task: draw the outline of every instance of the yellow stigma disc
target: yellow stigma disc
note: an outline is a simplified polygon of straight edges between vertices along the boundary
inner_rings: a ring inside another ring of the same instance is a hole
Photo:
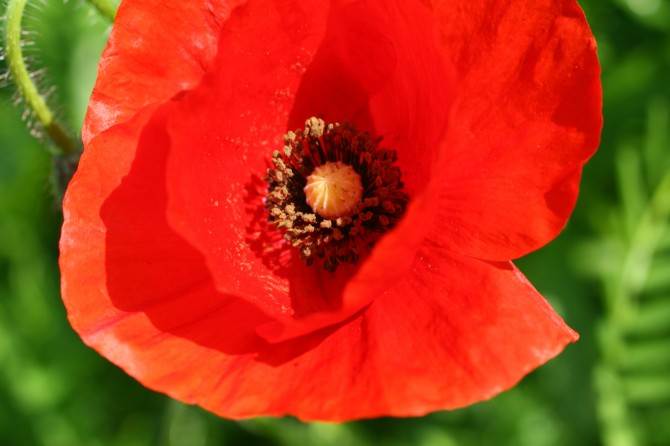
[[[339,161],[337,162],[328,162],[316,167],[312,173],[307,178],[307,182],[304,190],[307,203],[315,213],[326,219],[335,219],[350,215],[361,202],[362,198],[363,188],[360,175],[350,166]]]

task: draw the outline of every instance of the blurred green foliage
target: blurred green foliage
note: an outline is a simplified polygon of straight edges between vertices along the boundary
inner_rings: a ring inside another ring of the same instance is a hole
[[[281,445],[460,445],[559,446],[567,445],[640,446],[670,446],[670,168],[670,2],[666,0],[585,0],[581,1],[597,39],[603,71],[605,126],[600,150],[585,169],[580,200],[569,226],[554,243],[518,262],[521,268],[581,336],[581,340],[513,389],[491,400],[462,410],[437,413],[418,419],[380,419],[343,424],[301,423],[293,419],[260,419],[238,422],[222,420],[198,408],[184,405],[147,390],[84,345],[70,327],[58,293],[57,246],[61,217],[49,189],[51,160],[43,142],[31,137],[21,104],[16,104],[9,82],[0,92],[0,445],[96,445],[143,446],[148,445],[197,446],[230,444]],[[31,69],[47,68],[37,81],[43,92],[56,85],[57,89],[50,99],[63,122],[72,129],[79,129],[109,23],[87,3],[51,1],[30,4],[24,22],[27,32],[25,49]]]

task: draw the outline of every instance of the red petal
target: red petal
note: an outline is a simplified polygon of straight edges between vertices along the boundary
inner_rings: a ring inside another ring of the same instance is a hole
[[[437,156],[437,148],[446,126],[450,105],[453,98],[453,76],[448,70],[435,40],[435,27],[433,11],[417,2],[395,1],[365,1],[349,2],[335,1],[329,15],[325,37],[319,46],[315,56],[301,80],[289,118],[288,129],[300,128],[308,117],[317,116],[327,120],[354,122],[362,130],[384,137],[383,145],[397,150],[406,192],[412,195],[422,190],[428,180]]]
[[[459,253],[492,260],[504,260],[518,257],[538,248],[553,238],[564,226],[576,200],[581,168],[597,147],[602,123],[599,69],[594,41],[582,12],[573,0],[530,2],[508,1],[441,2],[439,8],[442,42],[458,73],[458,95],[452,108],[449,128],[444,141],[445,156],[441,165],[443,180],[441,188],[439,227],[434,236],[434,241]]]
[[[162,124],[171,107],[169,103],[154,116],[155,107],[147,107],[125,124],[110,130],[89,144],[80,162],[80,166],[68,189],[64,202],[64,223],[60,245],[63,294],[73,324],[78,331],[89,334],[103,328],[107,319],[113,321],[123,312],[150,312],[154,306],[200,294],[211,280],[201,255],[186,243],[168,227],[165,218],[165,148],[170,145]],[[193,297],[179,312],[169,315],[172,325],[187,324],[191,318],[212,312],[213,302]],[[216,304],[227,305],[220,295]]]
[[[85,144],[93,137],[106,129],[131,117],[143,107],[164,102],[182,90],[191,88],[199,82],[215,55],[219,24],[226,20],[235,1],[220,1],[208,0],[195,2],[185,1],[167,3],[159,0],[137,0],[122,2],[118,9],[115,24],[99,65],[99,75],[93,91],[81,137]]]
[[[430,33],[430,26],[417,26],[430,18],[427,8],[385,8],[365,3],[336,6],[330,11],[301,9],[297,3],[277,9],[260,0],[233,12],[222,33],[215,67],[198,88],[184,97],[178,112],[170,121],[172,148],[168,165],[168,218],[175,229],[204,254],[219,291],[248,299],[280,322],[260,329],[263,334],[274,341],[293,337],[345,319],[369,303],[377,295],[392,284],[408,269],[414,254],[432,221],[434,192],[427,189],[427,170],[435,159],[440,130],[426,131],[428,113],[423,106],[435,106],[435,98],[448,97],[446,89],[421,87],[423,80],[440,78],[443,74],[442,66],[434,60],[436,49],[428,44],[412,52],[412,45]],[[406,221],[384,239],[361,269],[341,268],[336,275],[305,266],[281,238],[281,234],[267,224],[262,200],[266,187],[263,179],[272,151],[283,146],[280,137],[291,125],[300,126],[313,114],[336,120],[349,119],[365,124],[371,117],[391,132],[394,141],[413,141],[398,148],[407,168],[416,203],[407,213]],[[408,105],[396,113],[388,109],[390,103]],[[389,21],[399,24],[397,35],[387,30]],[[404,35],[406,21],[415,26],[414,34]],[[412,62],[431,65],[419,69]],[[377,110],[374,116],[370,114],[369,103]],[[417,85],[413,95],[407,87]],[[440,113],[432,113],[439,124]],[[404,118],[405,129],[397,127]]]
[[[165,117],[173,107],[169,103],[156,111],[154,106],[145,108],[123,125],[116,126],[89,143],[64,200],[64,222],[60,246],[61,255],[62,293],[72,325],[87,343],[142,382],[188,401],[194,397],[183,392],[183,379],[170,379],[172,371],[191,361],[198,363],[194,350],[199,356],[210,349],[220,349],[231,355],[254,353],[266,343],[254,333],[255,327],[270,320],[253,305],[216,292],[201,255],[170,229],[166,221],[165,162],[169,142],[164,127]],[[207,382],[202,372],[194,373],[192,379]],[[219,376],[209,376],[210,382],[218,380]],[[161,349],[169,344],[169,351]]]
[[[370,99],[370,111],[375,123],[377,134],[384,137],[382,144],[397,151],[406,191],[412,197],[424,188],[433,176],[441,141],[448,126],[449,112],[455,93],[456,84],[453,71],[446,61],[435,39],[437,23],[432,11],[415,1],[379,1],[366,3],[366,9],[355,15],[369,18],[386,32],[393,48],[396,64],[391,74]],[[379,57],[364,62],[376,64]],[[357,28],[370,28],[370,23]]]

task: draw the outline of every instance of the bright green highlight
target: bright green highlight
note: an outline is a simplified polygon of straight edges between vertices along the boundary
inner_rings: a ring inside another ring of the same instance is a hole
[[[87,0],[92,5],[104,16],[113,22],[115,18],[117,7],[114,3],[107,0]]]
[[[9,0],[7,4],[5,23],[5,51],[10,74],[16,85],[19,93],[29,109],[33,112],[37,120],[44,128],[49,137],[64,154],[72,154],[78,150],[76,145],[59,124],[55,121],[54,116],[32,80],[24,61],[21,46],[21,21],[26,2],[26,0]]]

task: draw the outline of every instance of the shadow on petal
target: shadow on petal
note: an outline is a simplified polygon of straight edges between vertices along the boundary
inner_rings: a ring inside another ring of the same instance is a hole
[[[329,14],[325,38],[311,63],[303,75],[300,85],[296,93],[295,102],[289,116],[288,125],[290,130],[303,127],[306,119],[314,115],[329,122],[350,122],[361,130],[376,135],[375,126],[369,105],[370,98],[383,87],[396,69],[397,59],[393,45],[388,36],[388,32],[380,28],[382,24],[369,18],[374,17],[365,2],[354,2],[332,8]]]
[[[144,312],[156,328],[162,332],[188,339],[202,346],[214,349],[228,355],[262,355],[263,350],[276,348],[255,333],[256,326],[273,320],[251,303],[234,296],[219,293],[215,288],[203,256],[180,236],[168,225],[165,214],[167,199],[165,183],[165,165],[170,143],[164,124],[164,118],[172,108],[169,104],[160,110],[145,127],[139,139],[135,158],[129,173],[105,201],[100,212],[106,228],[106,255],[107,289],[114,307],[128,313]],[[308,340],[300,339],[285,343],[280,349],[282,356],[271,355],[276,366],[278,356],[288,361],[313,348],[333,331],[329,330],[312,334]]]

